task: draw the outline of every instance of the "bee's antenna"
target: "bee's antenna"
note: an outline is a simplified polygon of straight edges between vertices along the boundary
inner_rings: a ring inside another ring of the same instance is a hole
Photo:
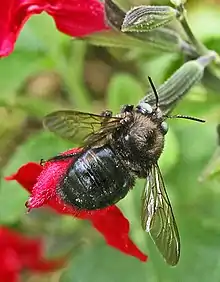
[[[199,122],[204,123],[205,121],[205,120],[190,116],[183,115],[179,115],[167,116],[167,115],[163,117],[168,118],[177,118],[186,119]],[[148,79],[151,87],[154,93],[156,101],[155,100],[156,108],[157,109],[159,105],[159,99],[157,91],[155,86],[150,76],[148,76]]]
[[[175,115],[171,116],[164,116],[167,118],[179,118],[191,120],[203,123],[205,122],[205,120],[194,117],[183,115]]]
[[[151,87],[154,93],[156,100],[156,110],[158,107],[159,103],[159,99],[157,91],[155,86],[150,76],[148,76],[148,79]]]

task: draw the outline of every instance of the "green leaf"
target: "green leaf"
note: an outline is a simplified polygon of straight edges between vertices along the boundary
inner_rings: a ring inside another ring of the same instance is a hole
[[[152,47],[149,43],[134,37],[128,36],[127,35],[122,33],[123,32],[112,31],[114,30],[107,30],[109,31],[100,32],[81,38],[81,40],[85,40],[91,44],[98,46],[112,47],[125,48],[127,49],[132,48],[146,48],[147,46]]]
[[[219,55],[220,51],[220,36],[216,36],[218,35],[211,37],[210,37],[204,40],[205,47],[206,46],[208,46],[206,47],[210,49],[208,50],[215,50]]]
[[[196,34],[196,37],[205,42],[205,41],[210,39],[213,38],[219,38],[219,32],[217,27],[220,25],[220,13],[219,9],[216,9],[214,5],[204,5],[202,4],[204,3],[199,1],[197,6],[196,9],[189,10],[187,15],[188,15],[190,27],[191,25],[193,29],[193,33]],[[205,19],[205,23],[204,25],[204,21]]]
[[[127,104],[136,105],[141,98],[142,96],[143,98],[144,93],[140,85],[136,79],[130,75],[126,74],[118,74],[114,76],[113,76],[109,84],[107,95],[107,102],[108,108],[115,112],[119,111],[122,105]]]
[[[204,71],[204,75],[202,79],[202,83],[205,88],[209,91],[211,91],[218,95],[219,95],[220,83],[220,76],[217,76],[217,73],[214,73],[214,70],[209,68],[206,68]]]
[[[16,222],[22,218],[25,213],[26,210],[25,203],[27,201],[28,193],[23,189],[19,187],[17,183],[10,181],[12,182],[7,182],[3,180],[2,180],[0,186],[1,184],[0,199],[0,224],[12,224]]]
[[[186,44],[179,36],[176,32],[170,29],[166,28],[159,28],[152,31],[139,33],[135,32],[127,32],[123,33],[120,31],[108,30],[110,31],[99,32],[82,38],[79,40],[85,40],[91,44],[98,46],[117,47],[129,49],[134,48],[140,48],[143,50],[147,47],[155,51],[155,49],[168,53],[175,52],[177,53],[181,50],[186,50],[186,54],[195,54],[193,48]]]
[[[73,258],[69,266],[66,270],[62,276],[60,281],[63,282],[81,281],[83,282],[87,281],[92,282],[117,282],[121,281],[132,282],[136,280],[139,281],[146,281],[147,277],[150,277],[151,272],[149,269],[149,264],[148,266],[144,263],[139,262],[137,259],[133,258],[127,257],[119,252],[108,247],[103,244],[101,244],[91,247],[87,246],[86,250],[85,250],[78,256]]]
[[[61,105],[57,102],[53,102],[42,98],[23,96],[18,96],[14,99],[11,101],[5,97],[0,97],[0,106],[7,108],[11,110],[21,110],[27,115],[33,117],[41,118],[52,111],[60,109]]]
[[[23,110],[24,112],[30,116],[39,117],[41,118],[50,112],[57,110],[61,107],[60,106],[57,101],[57,103],[45,100],[41,98],[31,97],[24,97],[20,96],[16,98],[14,102],[13,107]],[[1,102],[1,98],[0,100]]]
[[[131,32],[135,31],[140,32],[147,32],[151,30],[155,29],[161,26],[163,26],[171,21],[176,18],[178,11],[168,6],[138,6],[131,9],[131,10],[127,12],[122,25],[121,30],[124,32]]]
[[[58,31],[55,27],[54,21],[51,17],[44,13],[41,14],[31,17],[25,25],[18,40],[17,46],[16,46],[18,50],[32,51],[34,50],[39,52],[39,50],[44,51],[47,55],[49,57],[52,55],[56,54],[64,42],[70,40],[70,37]]]
[[[0,79],[1,98],[9,99],[10,97],[14,97],[15,91],[18,90],[27,77],[33,75],[41,70],[42,70],[41,60],[42,58],[42,54],[35,52],[30,52],[14,51],[9,57],[1,59],[0,68],[0,73],[1,81]]]

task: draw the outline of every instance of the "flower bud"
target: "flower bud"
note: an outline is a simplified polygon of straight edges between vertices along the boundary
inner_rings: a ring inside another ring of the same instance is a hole
[[[89,36],[89,41],[98,45],[101,40],[101,46],[110,46],[110,41],[117,41],[115,46],[118,46],[128,48],[130,47],[133,48],[133,43],[135,44],[139,42],[139,46],[144,42],[150,46],[164,52],[182,52],[185,54],[196,57],[195,51],[194,47],[185,42],[176,31],[170,29],[166,27],[162,27],[146,32],[126,32],[122,33],[121,28],[124,19],[126,15],[125,11],[123,10],[111,0],[105,0],[104,3],[105,19],[108,24],[112,29],[120,32],[117,36],[114,34],[109,38],[107,37],[111,34],[105,32],[106,38],[98,33]],[[136,41],[131,43],[127,42],[132,38],[138,39]],[[93,37],[98,37],[97,40]],[[88,36],[85,38],[88,39]]]
[[[152,30],[161,26],[163,26],[171,21],[177,17],[178,11],[168,6],[137,6],[139,7],[135,7],[126,13],[121,29],[124,33],[125,31],[130,32],[136,31],[140,32],[146,32]]]
[[[195,60],[188,61],[183,65],[166,81],[159,87],[157,89],[159,100],[159,106],[162,111],[166,115],[172,111],[177,102],[179,102],[195,84],[200,81],[203,76],[204,71],[205,67],[215,59],[215,54],[211,51],[208,55],[202,56]],[[151,89],[147,94],[142,100],[143,101],[155,106],[155,96]]]

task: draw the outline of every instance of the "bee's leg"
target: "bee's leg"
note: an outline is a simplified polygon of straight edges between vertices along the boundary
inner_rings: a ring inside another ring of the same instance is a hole
[[[132,112],[134,107],[134,105],[125,104],[127,105],[123,105],[121,109],[121,113],[130,112]]]
[[[40,161],[40,165],[42,165],[47,162],[54,161],[60,161],[65,160],[69,158],[75,157],[80,153],[69,153],[71,154],[62,155],[58,155],[51,158],[47,160],[45,160],[41,159]]]
[[[40,165],[43,166],[46,161],[43,159],[40,160]]]

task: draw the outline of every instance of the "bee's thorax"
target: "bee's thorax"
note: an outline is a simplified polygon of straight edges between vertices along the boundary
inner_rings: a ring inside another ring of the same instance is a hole
[[[127,122],[126,126],[122,127],[111,139],[110,144],[114,151],[115,150],[117,154],[121,156],[123,161],[128,168],[132,171],[139,177],[146,177],[149,169],[152,165],[156,163],[161,154],[163,150],[164,144],[164,135],[161,129],[160,122],[153,118],[149,115],[143,115],[142,113],[132,112],[133,117]]]

